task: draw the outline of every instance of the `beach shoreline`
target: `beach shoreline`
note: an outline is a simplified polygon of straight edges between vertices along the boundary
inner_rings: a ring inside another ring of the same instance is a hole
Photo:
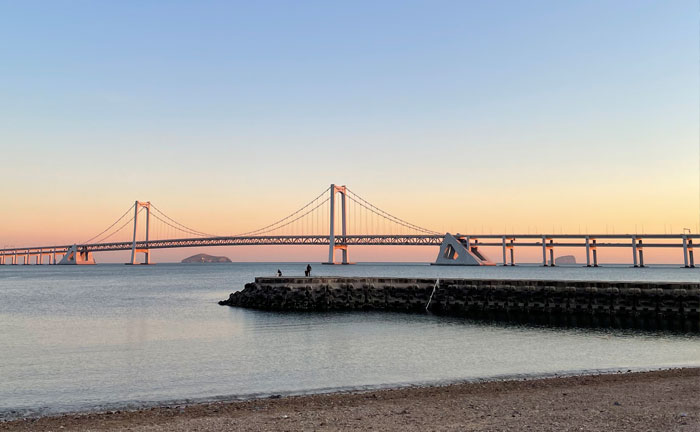
[[[681,368],[644,372],[613,373],[467,382],[440,385],[410,386],[383,389],[269,397],[242,401],[224,401],[150,407],[132,411],[127,410],[77,413],[0,422],[0,431],[113,430],[155,431],[224,430],[506,430],[665,430],[700,431],[700,368]]]

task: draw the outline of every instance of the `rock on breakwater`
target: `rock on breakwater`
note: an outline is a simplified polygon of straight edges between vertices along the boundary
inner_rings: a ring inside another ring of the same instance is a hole
[[[315,311],[370,310],[426,313],[459,316],[475,319],[534,323],[539,324],[588,327],[620,327],[700,331],[700,284],[690,283],[518,280],[395,278],[330,277],[291,278],[258,277],[241,291],[232,293],[228,300],[218,302],[223,305],[278,311]]]

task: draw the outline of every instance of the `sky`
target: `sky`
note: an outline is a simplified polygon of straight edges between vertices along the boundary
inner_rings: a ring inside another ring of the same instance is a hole
[[[136,200],[151,201],[182,223],[205,232],[228,233],[251,230],[288,215],[333,183],[346,185],[377,206],[413,223],[441,232],[679,232],[686,227],[697,233],[700,216],[700,14],[697,0],[631,1],[353,1],[166,2],[0,1],[0,172],[5,180],[0,190],[0,246],[75,243],[102,231]],[[325,251],[314,248],[224,248],[207,250],[237,260],[323,260]],[[429,260],[438,250],[359,248],[354,256],[359,260]],[[177,260],[199,251],[182,249],[154,253],[154,260]],[[116,253],[102,260],[122,260]]]

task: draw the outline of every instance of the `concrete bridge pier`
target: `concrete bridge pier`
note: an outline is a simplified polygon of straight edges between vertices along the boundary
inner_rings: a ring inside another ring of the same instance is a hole
[[[686,235],[682,235],[683,244],[684,266],[686,268],[694,268],[694,261],[692,253],[692,239],[688,239]]]
[[[593,265],[594,267],[598,267],[597,247],[597,243],[596,245],[597,240],[593,238],[591,248],[593,256]]]
[[[150,201],[145,202],[141,202],[137,200],[134,205],[134,222],[133,237],[130,262],[126,264],[132,265],[136,264],[136,253],[144,253],[144,262],[139,264],[144,264],[146,265],[151,264],[150,257],[150,251],[148,247],[150,222],[150,209],[151,205]],[[138,217],[139,209],[143,208],[146,210],[145,235],[145,248],[137,248]]]
[[[585,239],[586,257],[586,267],[591,267],[590,252],[590,239],[587,235]]]
[[[506,238],[504,235],[502,238],[502,256],[503,266],[507,266],[507,262],[506,253],[507,249],[506,244]]]
[[[554,267],[555,265],[556,267],[554,255],[554,250],[553,239],[549,239],[549,244],[548,248],[550,256],[550,266]]]
[[[348,260],[347,231],[347,218],[346,195],[347,190],[345,186],[336,186],[335,184],[331,184],[330,189],[330,212],[329,253],[328,262],[323,264],[337,264],[335,257],[336,250],[342,250],[342,259],[341,264],[347,265],[351,263]],[[341,226],[342,238],[340,242],[337,241],[335,233],[335,206],[336,194],[341,194]]]
[[[514,239],[510,237],[510,239],[503,235],[502,240],[502,248],[503,266],[509,266],[507,259],[508,255],[510,256],[510,266],[514,266]]]
[[[511,238],[510,241],[509,250],[510,248],[510,264],[511,266],[515,266],[514,257],[514,239]]]
[[[690,269],[695,267],[694,258],[693,246],[692,239],[689,239],[688,242],[688,249],[687,247],[688,253]]]
[[[547,248],[546,244],[547,240],[543,235],[542,240],[542,266],[547,266]]]

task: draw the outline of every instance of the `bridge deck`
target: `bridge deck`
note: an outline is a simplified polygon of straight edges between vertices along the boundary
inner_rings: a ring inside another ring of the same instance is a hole
[[[672,248],[683,247],[682,239],[700,240],[700,234],[579,234],[479,234],[469,236],[472,240],[472,244],[480,246],[502,246],[504,237],[510,245],[522,247],[542,247],[542,238],[547,240],[546,246],[559,247],[584,247],[586,238],[597,240],[596,247],[631,247],[631,239],[653,240],[653,243],[644,243],[644,248]],[[313,245],[326,246],[330,244],[329,237],[324,235],[294,236],[280,235],[278,236],[242,236],[190,238],[140,241],[136,242],[136,249],[154,249],[217,246],[289,245]],[[349,246],[438,246],[443,242],[444,235],[349,235],[336,237],[336,244],[345,244]],[[73,245],[50,245],[0,249],[0,256],[48,253],[52,252],[63,253]],[[79,244],[79,250],[90,252],[132,250],[133,242]],[[669,242],[664,240],[674,240],[677,242]]]

